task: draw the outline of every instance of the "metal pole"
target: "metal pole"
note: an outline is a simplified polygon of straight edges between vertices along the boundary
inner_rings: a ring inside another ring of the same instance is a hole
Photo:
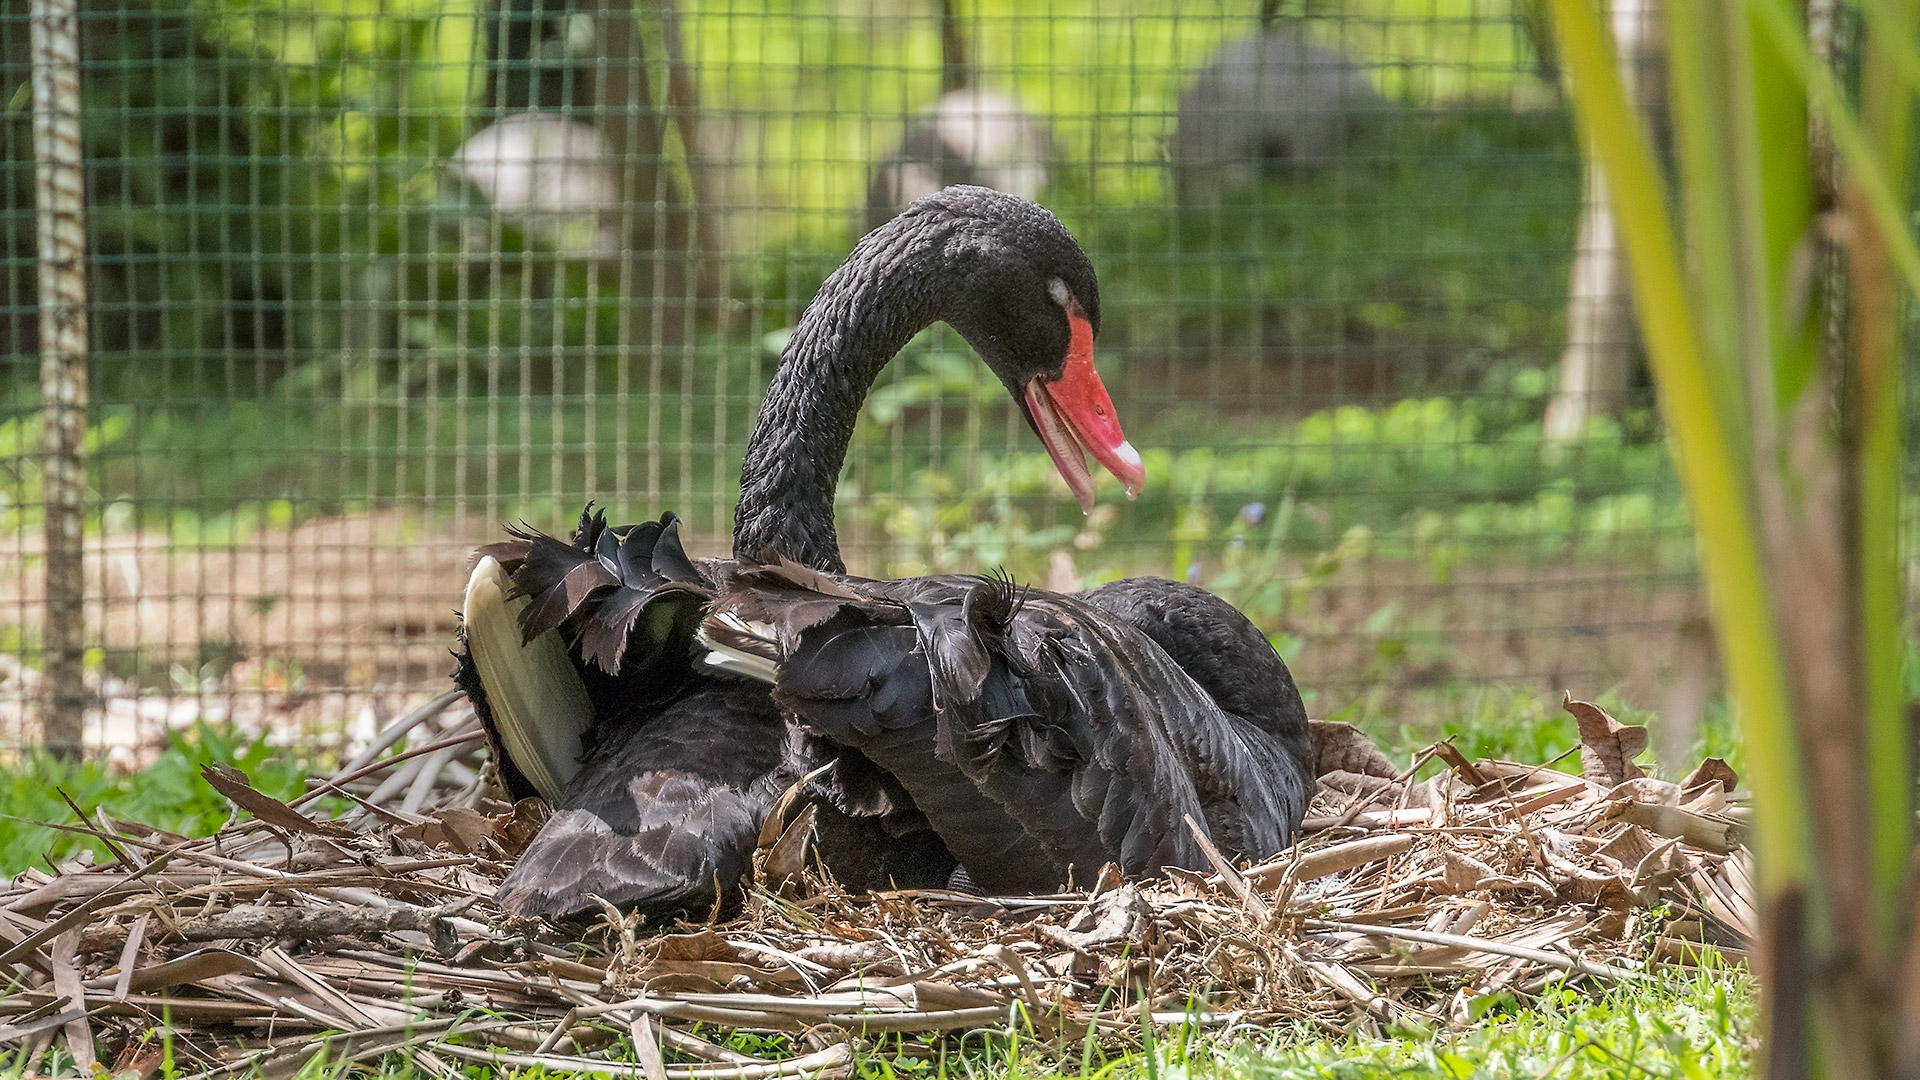
[[[88,401],[83,158],[81,134],[77,0],[31,0],[31,39],[43,431],[41,443],[46,555],[46,605],[43,641],[43,742],[51,753],[72,757],[81,751],[86,696],[83,679],[84,611],[83,539],[86,472],[84,453]]]

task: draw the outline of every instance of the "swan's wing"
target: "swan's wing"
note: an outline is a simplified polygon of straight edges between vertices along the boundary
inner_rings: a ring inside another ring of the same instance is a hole
[[[928,663],[907,605],[889,593],[895,584],[826,577],[794,566],[741,566],[728,573],[702,634],[729,649],[778,661],[775,699],[818,735],[859,755],[895,781],[976,882],[988,891],[1025,892],[1050,889],[1060,884],[1060,866],[1017,820],[937,751],[937,716]],[[841,789],[852,793],[871,786],[842,779]]]
[[[1309,752],[1310,738],[1305,710],[1291,674],[1264,634],[1230,603],[1195,585],[1145,576],[1112,582],[1076,596],[1077,600],[1111,614],[1145,634],[1163,649],[1221,708],[1240,717],[1306,756]]]
[[[829,757],[819,745],[790,739],[790,727],[763,684],[744,683],[699,663],[695,632],[711,591],[701,567],[685,557],[673,516],[629,528],[608,528],[600,515],[588,513],[569,543],[522,528],[515,540],[488,548],[481,561],[497,600],[466,626],[455,676],[494,737],[502,777],[515,797],[541,793],[556,811],[500,890],[500,903],[516,913],[560,916],[598,911],[589,894],[652,914],[708,908],[746,873],[766,810],[789,783]],[[906,793],[883,772],[848,753],[808,787],[821,809],[816,821],[819,855],[840,881],[854,889],[943,884],[955,863]],[[512,574],[512,587],[502,590],[502,563]],[[708,562],[706,573],[723,573],[726,565]]]
[[[594,704],[557,631],[547,630],[528,639],[521,632],[518,617],[528,605],[526,598],[512,598],[508,575],[496,558],[483,555],[474,568],[465,594],[453,682],[466,693],[494,747],[502,782],[515,798],[537,793],[551,804],[579,770],[582,737],[595,721]]]
[[[588,509],[570,543],[524,527],[514,532],[525,552],[511,572],[515,594],[531,601],[521,614],[522,633],[529,639],[554,628],[576,647],[581,659],[611,676],[624,673],[630,648],[638,651],[632,662],[653,664],[656,652],[669,652],[676,663],[685,659],[693,628],[712,593],[711,585],[685,553],[679,539],[678,518],[669,512],[656,521],[621,527],[606,527],[604,515]]]
[[[875,583],[742,563],[724,578],[703,633],[737,651],[777,661],[776,699],[829,740],[861,751],[899,779],[977,883],[990,891],[1033,891],[1058,887],[1070,872],[1085,881],[1110,859],[1136,875],[1167,864],[1199,865],[1200,856],[1183,820],[1202,811],[1175,753],[1149,715],[1134,654],[1095,642],[1108,619],[1092,609],[1024,604],[1008,583],[968,576]],[[1161,657],[1163,679],[1187,681]],[[1191,692],[1179,705],[1200,707]]]
[[[951,638],[970,634],[1003,660],[980,685],[978,703],[943,713],[955,760],[984,788],[1008,804],[1045,775],[1070,775],[1078,814],[1096,827],[1103,846],[1132,875],[1171,865],[1200,869],[1208,865],[1185,822],[1189,815],[1206,826],[1212,840],[1228,855],[1266,857],[1287,845],[1298,826],[1311,785],[1304,720],[1291,679],[1265,639],[1226,603],[1189,586],[1176,586],[1170,597],[1187,603],[1180,620],[1149,627],[1140,611],[1050,593],[1010,594],[1003,585],[983,585],[969,597],[966,620],[917,620]],[[1252,720],[1224,708],[1159,641],[1156,632],[1187,653],[1204,652],[1208,663],[1195,665],[1237,704],[1258,700]],[[1262,725],[1283,727],[1289,708],[1297,721],[1299,746]],[[946,699],[960,701],[962,685],[958,680]],[[965,650],[933,645],[935,654]]]
[[[785,721],[760,685],[711,680],[668,704],[644,724],[620,728],[593,750],[558,800],[559,807],[529,845],[496,894],[496,900],[508,913],[555,918],[596,914],[602,909],[590,896],[653,916],[686,911],[704,915],[718,899],[730,895],[749,868],[762,821],[774,800],[799,774],[789,757]]]
[[[1004,807],[978,789],[962,771],[936,753],[936,716],[925,658],[918,651],[913,626],[871,624],[864,613],[854,612],[803,632],[782,666],[774,697],[809,726],[839,745],[853,749],[897,779],[919,810],[978,884],[991,891],[1036,891],[1058,885],[1060,875],[1052,859]]]
[[[1264,856],[1285,845],[1304,807],[1304,790],[1290,779],[1297,767],[1284,746],[1261,729],[1223,709],[1147,634],[1119,615],[1071,597],[1021,591],[1004,582],[970,577],[871,582],[818,575],[832,590],[776,567],[738,567],[731,573],[714,605],[742,650],[775,663],[778,700],[831,740],[860,749],[900,778],[971,874],[1008,875],[1004,862],[970,848],[983,835],[1037,844],[1045,857],[1022,866],[1017,887],[1008,876],[980,882],[989,889],[1047,887],[1069,868],[1088,875],[1109,859],[1136,876],[1167,866],[1209,866],[1185,820],[1201,821],[1227,853]],[[981,817],[943,816],[949,806]]]
[[[1063,789],[1076,816],[1051,818],[1052,844],[1081,846],[1078,866],[1087,866],[1095,848],[1130,876],[1149,874],[1167,865],[1199,868],[1207,865],[1185,821],[1205,819],[1187,764],[1169,731],[1205,725],[1218,710],[1152,643],[1122,624],[1065,597],[1035,592],[1009,611],[992,603],[974,602],[967,624],[977,638],[993,644],[994,664],[972,703],[958,696],[942,718],[945,749],[978,785],[1008,807],[1042,804]]]
[[[1314,786],[1311,740],[1305,710],[1289,670],[1262,633],[1229,603],[1193,585],[1156,578],[1137,578],[1114,582],[1076,597],[1081,602],[1109,613],[1147,636],[1204,691],[1223,713],[1218,723],[1169,727],[1169,735],[1189,764],[1211,830],[1222,847],[1257,859],[1277,851],[1292,841]]]
[[[860,752],[830,743],[796,726],[793,732],[807,761],[831,762],[831,768],[802,790],[802,795],[815,809],[816,854],[840,885],[852,891],[945,887],[958,862],[901,782]]]

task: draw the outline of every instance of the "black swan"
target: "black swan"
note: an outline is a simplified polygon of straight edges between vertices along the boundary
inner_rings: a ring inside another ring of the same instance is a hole
[[[499,892],[511,913],[562,916],[596,911],[600,901],[653,913],[709,907],[737,889],[768,811],[787,788],[801,783],[816,809],[817,852],[842,883],[854,888],[942,884],[957,867],[987,890],[1046,890],[1115,860],[1128,875],[1206,863],[1184,819],[1191,816],[1229,853],[1265,857],[1291,841],[1312,783],[1306,717],[1288,671],[1262,636],[1231,606],[1193,587],[1148,578],[1116,583],[1077,597],[1018,590],[1005,580],[954,576],[879,583],[845,576],[833,526],[833,494],[857,413],[876,374],[916,331],[938,319],[955,326],[1008,387],[1083,507],[1094,497],[1083,448],[1135,493],[1144,477],[1091,362],[1099,311],[1095,276],[1079,246],[1047,210],[987,188],[954,187],[927,197],[863,239],[805,312],[764,402],[745,458],[732,561],[688,559],[674,517],[617,529],[589,511],[569,543],[525,529],[483,551],[469,587],[457,679],[493,736],[503,782],[516,797],[539,793],[555,810]]]

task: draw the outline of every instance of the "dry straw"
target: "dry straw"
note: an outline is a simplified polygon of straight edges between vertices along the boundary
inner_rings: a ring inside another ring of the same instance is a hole
[[[1355,1034],[1406,1021],[1436,1030],[1470,1021],[1476,998],[1506,992],[1523,999],[1556,979],[1596,985],[1654,977],[1661,963],[1697,964],[1706,942],[1737,964],[1753,923],[1743,800],[1731,769],[1710,760],[1679,784],[1646,777],[1632,762],[1646,736],[1582,702],[1567,703],[1582,725],[1582,776],[1502,761],[1468,761],[1444,743],[1422,754],[1447,769],[1419,782],[1345,725],[1315,725],[1321,777],[1304,841],[1275,861],[1237,868],[1215,853],[1215,870],[1126,883],[1109,869],[1086,889],[1041,897],[996,898],[927,890],[849,896],[808,867],[805,812],[769,834],[756,883],[738,915],[665,929],[640,927],[613,912],[592,928],[508,921],[490,903],[495,887],[540,820],[536,805],[472,809],[477,735],[469,716],[414,733],[415,750],[387,754],[398,738],[315,785],[349,805],[331,820],[261,794],[230,769],[205,774],[235,804],[237,823],[213,837],[189,842],[134,823],[102,820],[64,827],[109,839],[110,862],[23,873],[0,894],[0,1042],[27,1048],[29,1074],[57,1040],[85,1067],[107,1046],[115,1071],[156,1072],[166,1048],[192,1078],[290,1074],[320,1054],[337,1063],[404,1054],[422,1072],[450,1077],[472,1062],[654,1080],[733,1080],[850,1074],[857,1053],[931,1055],[964,1031],[1007,1030],[1066,1051],[1138,1045],[1143,1022],[1222,1029],[1295,1023]],[[753,1057],[727,1044],[732,1031],[785,1034],[785,1056]]]

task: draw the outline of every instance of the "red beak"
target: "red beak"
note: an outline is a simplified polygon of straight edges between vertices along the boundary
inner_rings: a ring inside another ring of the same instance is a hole
[[[1027,384],[1025,394],[1029,412],[1038,435],[1084,512],[1090,512],[1094,503],[1093,482],[1084,457],[1088,453],[1122,483],[1130,499],[1138,496],[1145,482],[1141,456],[1125,438],[1110,398],[1092,363],[1093,329],[1076,302],[1070,301],[1068,308],[1071,336],[1067,360],[1060,378],[1051,381],[1038,376]]]

